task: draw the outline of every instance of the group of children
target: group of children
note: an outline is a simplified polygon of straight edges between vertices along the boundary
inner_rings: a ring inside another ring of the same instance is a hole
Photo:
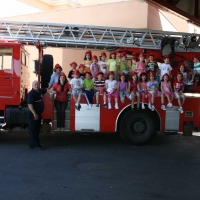
[[[184,83],[184,69],[182,66],[179,71],[172,86],[170,81],[172,68],[169,63],[169,56],[164,57],[164,62],[159,68],[157,64],[154,60],[154,55],[150,53],[148,62],[144,63],[144,55],[140,53],[138,62],[135,58],[135,55],[133,55],[132,65],[130,69],[124,52],[120,54],[120,60],[117,60],[115,51],[110,53],[110,58],[106,63],[106,55],[103,51],[100,56],[100,60],[99,62],[97,56],[93,55],[91,51],[87,51],[84,58],[84,63],[79,65],[77,70],[77,63],[73,62],[69,65],[73,68],[69,73],[68,77],[70,80],[72,90],[72,94],[75,101],[75,107],[77,110],[81,110],[80,100],[82,92],[84,94],[88,105],[88,109],[92,109],[94,95],[96,95],[96,106],[99,107],[99,95],[103,94],[103,107],[112,108],[111,101],[112,96],[114,96],[115,104],[115,109],[119,109],[118,102],[118,96],[123,104],[126,96],[131,102],[131,108],[134,112],[134,102],[137,96],[137,110],[140,106],[140,101],[142,109],[145,109],[145,99],[147,99],[148,107],[153,111],[155,110],[154,103],[155,96],[161,97],[161,109],[166,110],[164,103],[164,97],[166,97],[168,101],[167,107],[172,107],[172,101],[174,97],[178,99],[179,111],[183,114],[183,106],[185,99],[183,92],[185,84]],[[108,99],[108,107],[106,102],[106,95]]]

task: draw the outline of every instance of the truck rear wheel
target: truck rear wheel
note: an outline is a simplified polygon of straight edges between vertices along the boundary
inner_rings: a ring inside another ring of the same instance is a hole
[[[41,87],[43,88],[47,88],[48,86],[48,84],[50,80],[50,76],[52,75],[53,71],[53,56],[48,54],[45,54],[43,57],[42,61],[41,74]]]
[[[120,121],[119,128],[120,137],[121,136],[123,140],[132,144],[146,144],[150,142],[156,135],[157,131],[156,126],[154,120],[146,113],[133,112],[129,111],[127,113],[126,112]]]

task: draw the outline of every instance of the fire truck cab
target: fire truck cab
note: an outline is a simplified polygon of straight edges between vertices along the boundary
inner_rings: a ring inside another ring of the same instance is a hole
[[[47,77],[42,72],[52,73],[53,67],[52,60],[50,55],[42,55],[42,51],[43,45],[49,46],[87,48],[91,49],[96,48],[100,50],[114,50],[118,52],[125,51],[131,58],[132,52],[139,53],[143,52],[147,55],[153,53],[158,62],[162,63],[163,54],[170,53],[171,57],[172,73],[172,77],[176,76],[180,64],[184,64],[189,69],[192,65],[194,54],[200,57],[198,40],[191,40],[191,38],[198,37],[198,35],[185,33],[174,33],[145,30],[125,29],[106,27],[96,27],[61,24],[50,24],[28,23],[10,22],[2,22],[0,26],[0,36],[8,41],[0,41],[0,61],[1,65],[0,74],[0,96],[1,100],[0,109],[0,115],[1,123],[6,123],[6,126],[11,128],[12,126],[19,125],[23,127],[27,126],[26,115],[27,110],[26,103],[26,95],[30,88],[28,62],[28,54],[24,48],[22,43],[26,42],[27,45],[36,45],[39,50],[39,56],[37,69],[39,79],[41,78],[42,87],[47,87],[48,82]],[[82,95],[81,104],[81,111],[77,111],[74,106],[74,102],[72,98],[66,111],[65,131],[94,132],[117,132],[125,141],[135,144],[142,144],[150,142],[156,136],[157,132],[182,132],[185,125],[189,124],[196,130],[200,130],[200,124],[199,120],[200,112],[200,97],[199,93],[200,89],[199,82],[198,76],[193,86],[187,86],[185,91],[186,99],[184,106],[184,113],[179,113],[177,100],[173,100],[173,107],[162,111],[160,97],[155,98],[155,111],[152,111],[147,108],[132,112],[130,106],[130,100],[126,98],[124,103],[119,103],[119,109],[108,109],[101,106],[88,110],[85,98]],[[56,110],[49,94],[44,95],[45,109],[43,113],[43,123],[50,123],[53,131],[57,130],[56,123]],[[103,98],[100,97],[100,105],[103,105]],[[17,42],[10,41],[12,38]]]

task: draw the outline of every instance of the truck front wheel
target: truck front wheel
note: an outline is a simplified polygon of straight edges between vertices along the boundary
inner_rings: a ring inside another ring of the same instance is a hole
[[[156,136],[157,132],[156,126],[154,121],[147,113],[143,113],[127,111],[129,112],[125,113],[121,120],[120,119],[119,130],[120,136],[127,142],[134,144],[144,144],[148,143]]]

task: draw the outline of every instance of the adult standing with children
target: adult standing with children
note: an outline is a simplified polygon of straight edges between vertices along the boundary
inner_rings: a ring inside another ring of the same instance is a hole
[[[27,98],[27,102],[29,110],[28,115],[28,125],[30,137],[29,142],[29,148],[32,149],[44,150],[45,148],[42,147],[39,140],[39,137],[41,125],[41,119],[42,119],[41,115],[44,109],[43,95],[47,92],[47,89],[44,89],[40,88],[40,83],[36,80],[32,82],[32,90],[28,93]]]
[[[58,82],[53,85],[51,89],[51,90],[56,91],[56,97],[54,103],[55,106],[57,111],[57,131],[64,131],[65,127],[65,111],[67,107],[68,102],[67,98],[67,94],[70,89],[70,85],[67,80],[66,75],[64,73],[60,73]]]

